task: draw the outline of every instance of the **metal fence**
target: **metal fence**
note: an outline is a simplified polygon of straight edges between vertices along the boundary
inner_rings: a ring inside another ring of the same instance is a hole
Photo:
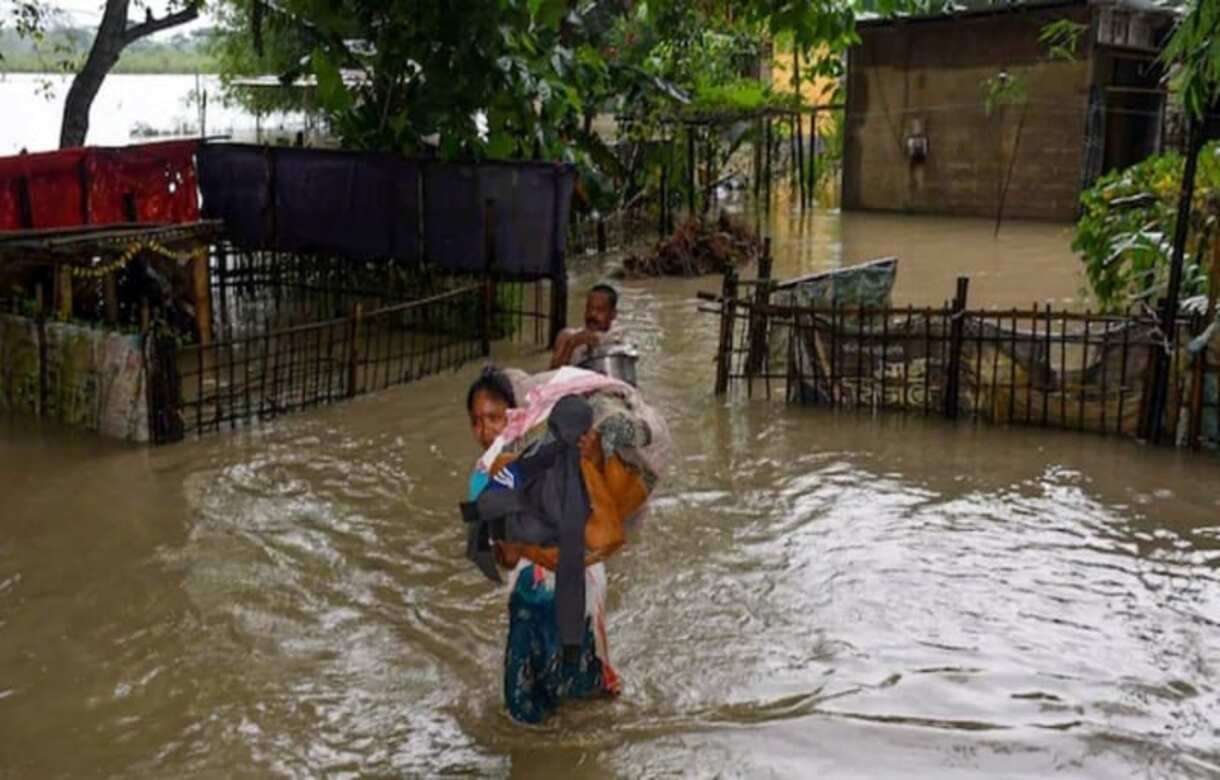
[[[461,366],[490,353],[492,341],[504,340],[549,346],[566,289],[548,280],[523,281],[443,274],[424,267],[268,252],[228,253],[213,276],[214,340],[183,344],[166,328],[153,332],[147,352],[152,440],[159,443],[179,440],[186,435],[218,431],[409,382]]]
[[[1148,411],[1154,362],[1168,344],[1154,316],[1128,312],[1118,315],[1056,311],[1049,306],[1005,311],[965,309],[963,295],[958,304],[919,308],[807,307],[774,305],[768,302],[767,280],[739,283],[728,277],[721,295],[715,297],[720,323],[716,392],[784,398],[790,402],[882,411],[913,412],[1002,423],[1145,437],[1152,429]],[[1176,324],[1178,332],[1170,357],[1168,398],[1159,427],[1184,444],[1218,443],[1215,427],[1220,405],[1215,341],[1192,355],[1185,347],[1205,326],[1202,317],[1182,317]]]

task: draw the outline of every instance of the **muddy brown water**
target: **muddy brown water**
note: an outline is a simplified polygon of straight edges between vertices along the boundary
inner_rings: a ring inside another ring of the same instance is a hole
[[[436,776],[859,776],[1218,776],[1220,763],[1220,462],[1098,437],[794,408],[761,401],[724,404],[711,397],[714,320],[695,312],[695,290],[715,288],[715,280],[624,282],[622,309],[644,352],[640,384],[669,420],[676,442],[674,463],[647,524],[610,566],[610,648],[626,686],[618,700],[571,705],[537,729],[511,725],[499,704],[506,597],[464,561],[456,506],[475,452],[460,405],[476,367],[256,427],[153,450],[122,446],[29,420],[0,416],[0,776]],[[990,225],[906,218],[820,215],[825,223],[777,236],[777,267],[782,275],[895,251],[903,257],[898,299],[940,303],[961,269],[977,274],[971,297],[1010,305],[1072,297],[1079,284],[1060,226],[1022,226],[1009,234],[1015,256],[988,246]],[[950,263],[953,246],[978,229],[974,265]],[[501,351],[503,361],[538,369],[545,356]],[[1038,285],[1009,267],[1018,262],[1045,263]],[[576,290],[596,279],[592,270],[577,274]],[[1038,245],[1070,262],[1052,263]]]

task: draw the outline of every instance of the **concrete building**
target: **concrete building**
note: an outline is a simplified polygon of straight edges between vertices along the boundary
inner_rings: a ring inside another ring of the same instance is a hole
[[[994,217],[1003,198],[1005,217],[1070,221],[1076,216],[1079,192],[1105,171],[1132,164],[1161,149],[1167,138],[1162,70],[1155,59],[1174,22],[1173,12],[1128,0],[1104,3],[1087,0],[1059,0],[963,11],[945,15],[866,21],[860,24],[861,43],[849,51],[842,195],[844,208]],[[1038,37],[1048,24],[1065,19],[1083,26],[1074,59],[1053,58]],[[1015,85],[1013,101],[988,108],[988,95],[1001,80]]]

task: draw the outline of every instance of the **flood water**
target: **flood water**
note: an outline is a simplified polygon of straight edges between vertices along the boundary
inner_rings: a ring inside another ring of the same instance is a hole
[[[259,127],[270,136],[291,137],[304,120],[299,114],[278,112],[262,117],[261,122],[235,104],[226,105],[218,77],[175,74],[113,74],[104,80],[91,109],[87,144],[109,146],[165,139],[140,135],[148,128],[163,133],[181,132],[184,137],[199,137],[201,121],[208,136],[229,135],[238,140],[253,140]],[[24,150],[31,152],[50,151],[58,148],[63,109],[72,79],[64,74],[0,73],[0,155],[12,155]],[[191,97],[197,86],[200,92],[207,94],[207,108],[201,118],[198,102]]]
[[[1220,501],[1216,459],[1098,437],[788,407],[765,401],[724,404],[712,397],[715,319],[696,312],[695,291],[717,286],[709,279],[624,283],[621,308],[645,355],[640,385],[672,426],[676,456],[645,527],[610,564],[609,635],[624,690],[619,699],[568,706],[540,728],[510,724],[499,701],[506,597],[466,563],[456,506],[475,456],[460,400],[478,366],[250,429],[156,449],[125,447],[29,420],[0,417],[0,773],[16,776],[365,775],[837,777],[978,776],[1211,777],[1220,775]],[[819,213],[812,226],[776,225],[779,275],[895,252],[901,256],[899,301],[940,303],[958,272],[970,270],[972,301],[1009,306],[1072,297],[1080,283],[1060,226],[1015,225],[994,245],[990,223]],[[502,352],[503,361],[538,370],[546,356]],[[594,282],[597,270],[576,273],[575,291]]]

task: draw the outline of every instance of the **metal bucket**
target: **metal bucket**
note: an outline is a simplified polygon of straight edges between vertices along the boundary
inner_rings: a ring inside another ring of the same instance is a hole
[[[633,386],[637,386],[636,365],[639,358],[638,353],[632,346],[617,344],[596,349],[578,366],[625,382]]]

